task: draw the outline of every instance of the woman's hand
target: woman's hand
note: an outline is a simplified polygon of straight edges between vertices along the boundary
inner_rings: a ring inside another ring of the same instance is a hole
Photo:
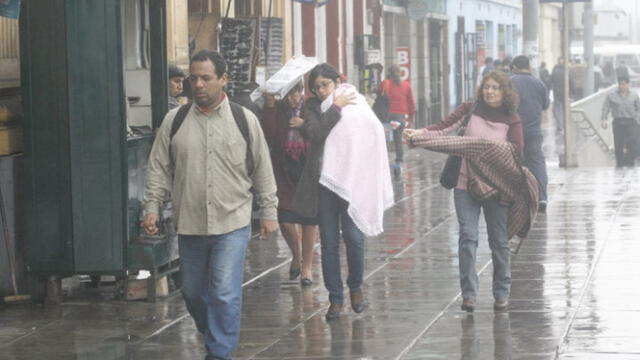
[[[289,126],[293,128],[300,128],[304,123],[304,119],[303,119],[299,117],[292,117],[289,122]]]
[[[337,94],[334,95],[334,104],[341,108],[343,108],[348,105],[352,104],[356,104],[355,100],[357,95],[351,92],[344,93]]]
[[[275,102],[276,102],[275,96],[266,92],[264,94],[265,103],[265,107],[272,108],[275,106]]]
[[[406,128],[405,130],[404,128],[403,134],[402,134],[404,139],[408,141],[410,141],[414,135],[418,134],[419,130],[417,129]]]

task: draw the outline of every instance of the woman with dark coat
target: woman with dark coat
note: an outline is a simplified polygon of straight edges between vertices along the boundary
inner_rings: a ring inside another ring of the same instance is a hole
[[[278,209],[278,218],[282,234],[292,253],[292,260],[289,272],[289,280],[294,280],[301,275],[301,286],[312,286],[312,268],[315,243],[318,236],[317,218],[301,216],[293,210],[292,199],[301,173],[305,163],[308,143],[302,136],[300,128],[305,122],[300,116],[300,112],[304,102],[304,87],[302,81],[290,90],[284,99],[276,102],[273,95],[265,94],[265,104],[262,115],[261,124],[271,151],[272,164],[277,185]]]
[[[309,86],[314,96],[308,99],[303,108],[302,117],[305,121],[301,128],[310,145],[306,164],[294,197],[294,207],[299,214],[306,217],[318,217],[322,254],[321,258],[324,282],[329,294],[330,306],[325,316],[327,320],[338,319],[342,310],[344,300],[340,261],[340,237],[345,241],[348,269],[347,285],[350,291],[351,308],[358,314],[364,310],[362,286],[364,275],[364,255],[365,237],[382,232],[382,213],[393,201],[393,197],[384,132],[381,124],[362,96],[357,94],[353,86],[342,83],[339,73],[330,65],[325,63],[315,67],[309,74]]]

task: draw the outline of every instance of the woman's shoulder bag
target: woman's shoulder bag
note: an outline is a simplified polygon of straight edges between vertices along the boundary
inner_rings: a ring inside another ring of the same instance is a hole
[[[446,161],[439,179],[440,183],[444,188],[449,189],[453,189],[457,185],[460,171],[462,158],[459,156],[449,155]],[[475,102],[465,116],[465,117],[461,126],[458,130],[458,136],[463,136],[467,125],[472,115],[476,108],[478,103]]]

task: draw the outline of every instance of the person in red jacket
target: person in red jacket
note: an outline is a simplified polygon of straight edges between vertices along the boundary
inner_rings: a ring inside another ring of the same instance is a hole
[[[379,88],[379,94],[388,96],[389,103],[389,117],[387,120],[393,129],[393,134],[396,159],[393,167],[394,175],[400,176],[404,153],[402,138],[402,133],[405,128],[410,127],[413,121],[416,109],[410,82],[406,80],[402,81],[400,68],[397,64],[392,64],[387,71],[387,78],[381,84]]]

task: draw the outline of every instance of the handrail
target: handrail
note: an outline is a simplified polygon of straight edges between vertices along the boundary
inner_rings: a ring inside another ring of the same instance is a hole
[[[596,140],[603,150],[610,155],[613,155],[613,151],[611,147],[607,145],[607,141],[602,136],[598,130],[594,128],[594,126],[589,119],[587,113],[584,109],[580,108],[574,108],[571,110],[572,114],[572,120],[580,125],[585,124],[588,126],[578,126],[583,132],[583,136],[587,137],[596,138]],[[580,120],[576,120],[573,114],[578,114],[582,115]],[[591,130],[590,133],[586,133],[587,129]]]

